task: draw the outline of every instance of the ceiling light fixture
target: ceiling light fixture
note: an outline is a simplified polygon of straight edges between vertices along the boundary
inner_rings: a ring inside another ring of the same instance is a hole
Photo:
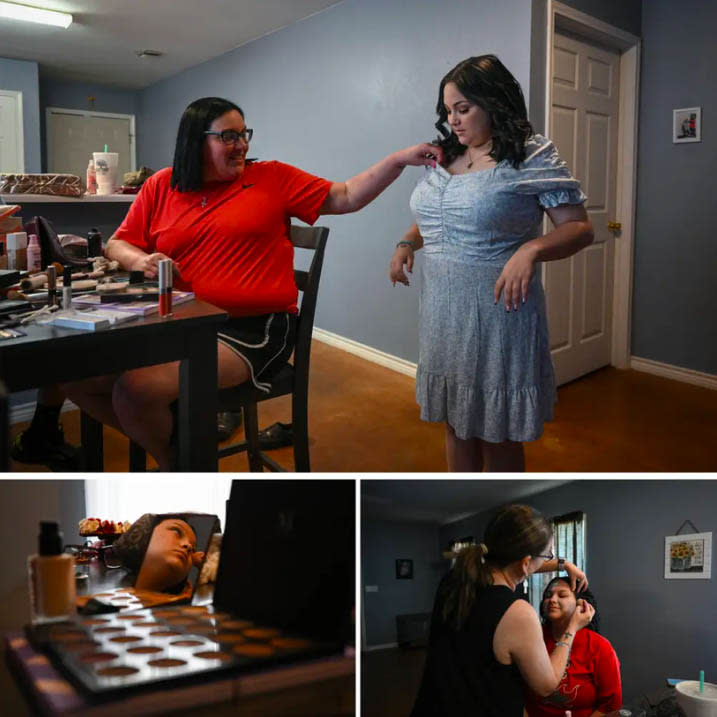
[[[56,26],[66,28],[72,23],[73,19],[71,14],[13,3],[0,1],[0,17]]]

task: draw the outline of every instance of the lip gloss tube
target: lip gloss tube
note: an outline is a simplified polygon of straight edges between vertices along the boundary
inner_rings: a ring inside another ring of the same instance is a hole
[[[71,266],[64,266],[63,276],[62,305],[63,310],[67,311],[72,309],[72,290],[71,283],[72,285]]]
[[[54,306],[57,304],[56,269],[53,265],[47,267],[48,300],[48,306]]]
[[[172,259],[164,259],[159,262],[158,268],[159,270],[159,316],[170,316],[172,313]]]

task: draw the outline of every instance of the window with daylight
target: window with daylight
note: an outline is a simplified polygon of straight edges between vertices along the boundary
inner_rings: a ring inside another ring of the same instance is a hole
[[[556,557],[562,557],[574,564],[585,573],[586,569],[585,542],[586,538],[586,514],[580,510],[552,518],[554,534],[552,551]],[[540,604],[543,592],[550,580],[557,576],[558,572],[548,572],[531,575],[528,581],[528,599],[539,614]]]

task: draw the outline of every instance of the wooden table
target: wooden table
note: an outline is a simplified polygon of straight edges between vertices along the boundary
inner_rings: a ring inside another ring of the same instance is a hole
[[[207,303],[196,300],[175,307],[173,317],[160,318],[156,315],[139,319],[96,332],[92,332],[33,325],[22,327],[27,336],[0,341],[0,377],[9,392],[103,375],[155,364],[180,361],[178,413],[178,470],[189,472],[217,471],[216,413],[217,409],[217,330],[227,316],[225,312]],[[88,471],[103,471],[102,425],[82,413],[82,445]]]

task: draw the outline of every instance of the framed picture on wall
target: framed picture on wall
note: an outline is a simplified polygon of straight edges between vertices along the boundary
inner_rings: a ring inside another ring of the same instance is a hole
[[[413,579],[413,559],[396,559],[396,579]]]
[[[665,579],[711,579],[712,545],[712,532],[665,536]]]
[[[673,109],[673,143],[701,142],[701,107],[690,107],[692,108]]]

